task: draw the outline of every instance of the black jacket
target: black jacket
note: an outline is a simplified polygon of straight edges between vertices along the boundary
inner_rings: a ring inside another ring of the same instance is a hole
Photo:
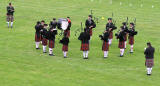
[[[55,28],[54,29],[57,27],[57,22],[55,21],[51,21],[49,26],[50,26],[51,29]]]
[[[62,43],[64,45],[68,45],[69,43],[69,38],[65,37],[63,37],[61,41],[60,39],[60,43]]]
[[[155,50],[153,47],[148,47],[149,48],[146,48],[145,52],[144,52],[146,60],[147,59],[153,59],[154,58],[154,54]]]
[[[94,29],[96,26],[95,22],[93,21],[95,20],[91,20],[91,22],[89,22],[88,18],[85,23],[86,28],[90,28],[88,27],[93,26]]]
[[[109,34],[110,33],[106,32],[102,35],[104,36],[101,36],[101,40],[106,41],[104,42],[108,42]]]
[[[42,37],[48,39],[48,34],[49,36],[47,29],[43,28],[41,31],[41,33]]]
[[[80,40],[81,40],[82,43],[89,43],[90,37],[89,33],[85,32],[82,32],[78,38]]]
[[[129,36],[129,37],[132,36],[137,35],[137,30],[136,32],[134,28],[132,28],[128,30]]]
[[[14,7],[12,6],[7,6],[7,15],[13,15],[14,11]]]
[[[118,37],[116,38],[120,40],[118,41],[125,41],[124,35],[125,37],[125,33],[126,32],[122,31],[120,33],[116,35]]]
[[[112,28],[111,32],[112,31],[116,29],[118,28],[112,23],[107,23],[106,26],[106,30],[109,31],[109,28]]]
[[[48,39],[51,40],[55,40],[55,36],[57,35],[57,30],[52,31],[51,28],[48,33],[49,34]]]

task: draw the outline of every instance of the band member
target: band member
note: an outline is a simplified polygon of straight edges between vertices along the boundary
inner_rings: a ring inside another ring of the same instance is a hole
[[[43,19],[41,22],[40,28],[43,29],[44,27],[45,21]],[[41,42],[42,45],[42,38],[43,40],[42,34],[40,34],[41,38],[40,42]]]
[[[52,22],[51,20],[49,27],[50,25],[50,28],[55,29],[56,29],[57,25],[56,17],[55,19],[54,17]]]
[[[64,57],[65,58],[67,58],[67,54],[68,50],[69,39],[67,35],[67,33],[65,33],[63,38],[62,39],[61,41],[60,39],[60,43],[64,44],[63,45],[62,49]]]
[[[83,55],[84,59],[88,59],[89,43],[90,37],[89,33],[88,33],[86,28],[85,27],[84,32],[82,32],[78,38],[81,42],[81,51],[83,51]]]
[[[121,24],[123,25],[122,28],[125,33],[124,37],[125,43],[125,50],[127,45],[127,41],[128,29],[127,24],[128,23],[124,22]]]
[[[36,32],[35,33],[35,37],[36,49],[39,49],[40,39],[41,41],[40,30],[41,30],[40,26],[40,22],[38,21],[35,27]]]
[[[96,25],[93,19],[92,20],[92,15],[89,15],[88,18],[85,23],[86,29],[90,36],[92,36],[92,29],[96,27]]]
[[[108,18],[108,23],[106,25],[106,31],[109,31],[109,45],[113,44],[112,43],[113,35],[113,30],[117,29],[117,27],[115,27],[115,26],[112,22],[112,18]]]
[[[67,33],[67,37],[70,37],[70,33],[71,23],[72,25],[70,18],[71,17],[67,17],[68,22],[68,26],[66,30],[65,29],[64,34]]]
[[[133,49],[134,41],[134,35],[138,34],[137,33],[137,31],[135,31],[134,27],[134,23],[130,23],[130,29],[128,31],[129,35],[128,40],[129,38],[130,49],[130,53],[133,53]]]
[[[152,68],[154,64],[154,53],[155,51],[154,46],[153,48],[150,42],[148,42],[147,45],[147,47],[144,52],[146,60],[145,63],[146,68],[147,66],[147,75],[151,75],[152,72]]]
[[[57,29],[54,29],[50,28],[49,33],[49,54],[50,56],[54,56],[53,51],[53,49],[55,45],[55,35],[57,35]]]
[[[11,21],[11,28],[13,28],[13,24],[14,18],[13,16],[15,11],[14,8],[10,2],[8,7],[7,5],[7,19],[6,17],[8,27],[9,29],[9,24]]]
[[[49,25],[45,24],[44,23],[44,28],[41,30],[42,38],[43,51],[43,53],[46,53],[46,49],[48,42],[48,35],[47,26]]]
[[[102,50],[104,51],[104,58],[107,58],[108,57],[109,45],[108,41],[109,35],[109,31],[106,30],[103,35],[102,37],[102,35],[98,36],[102,39],[100,40],[103,40]]]
[[[125,32],[122,28],[124,27],[121,27],[120,32],[114,35],[118,36],[117,37],[118,40],[119,38],[119,46],[118,46],[120,49],[120,57],[123,57],[125,48],[125,40],[124,35],[125,37]]]

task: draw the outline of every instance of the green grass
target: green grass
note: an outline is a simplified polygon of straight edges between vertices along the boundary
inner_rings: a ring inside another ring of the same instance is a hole
[[[10,0],[0,0],[0,65],[0,86],[159,86],[160,74],[159,54],[160,48],[159,43],[160,39],[159,38],[160,34],[159,27],[160,27],[159,22],[160,21],[159,16],[160,0],[113,0],[113,4],[109,4],[110,0],[93,0],[93,2],[90,0],[11,0],[15,7],[15,16],[14,29],[12,30],[7,28],[5,18],[6,11],[6,7],[10,1]],[[70,57],[64,60],[61,49],[62,45],[58,44],[58,39],[56,39],[56,48],[53,50],[56,56],[52,57],[42,53],[42,50],[35,50],[34,35],[35,31],[34,26],[37,20],[41,20],[43,19],[48,23],[53,17],[60,18],[66,17],[70,15],[73,25],[71,29],[71,42],[69,45],[69,51],[68,56]],[[101,50],[102,43],[98,36],[100,34],[104,31],[107,17],[111,17],[112,12],[114,13],[114,17],[117,21],[117,26],[120,28],[121,22],[125,21],[128,15],[130,23],[136,16],[137,20],[136,30],[140,33],[135,37],[136,41],[135,47],[135,53],[132,55],[128,53],[129,49],[129,44],[127,47],[124,58],[119,58],[118,42],[114,37],[113,44],[110,48],[109,55],[109,59],[103,59],[103,53]],[[105,17],[105,21],[100,19],[100,22],[94,30],[93,35],[91,42],[89,56],[89,60],[82,60],[82,53],[80,50],[80,41],[74,35],[74,31],[78,28],[80,28],[80,22],[83,21],[84,22],[90,12],[90,8],[94,10],[94,14],[99,18],[103,16]],[[143,52],[147,41],[150,41],[156,49],[155,58],[155,65],[153,69],[153,75],[149,77],[145,75],[146,73],[144,63],[145,58]],[[132,3],[133,5],[131,8],[128,3]],[[142,3],[144,7],[139,7]],[[152,4],[156,7],[151,8]],[[120,2],[122,2],[122,6],[120,6]]]

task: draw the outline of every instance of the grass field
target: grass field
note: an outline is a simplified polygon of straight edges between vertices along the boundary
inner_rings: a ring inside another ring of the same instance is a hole
[[[159,44],[160,40],[159,20],[160,10],[159,12],[160,4],[160,0],[113,0],[111,5],[110,0],[0,0],[0,86],[160,86],[160,63],[159,65],[160,60],[159,56],[160,48]],[[48,54],[43,54],[41,50],[35,50],[34,33],[35,33],[34,26],[37,20],[44,20],[48,23],[54,17],[59,18],[63,18],[67,16],[70,16],[72,21],[71,35],[70,40],[68,58],[64,59],[61,49],[62,45],[58,43],[58,35],[56,41],[56,48],[53,50],[56,56],[52,57],[48,56]],[[134,38],[136,39],[135,50],[134,54],[129,54],[129,44],[125,53],[125,57],[121,58],[117,57],[119,56],[118,41],[114,38],[112,46],[110,48],[109,55],[109,59],[103,59],[103,53],[101,49],[102,43],[98,36],[105,30],[106,19],[112,15],[112,11],[114,13],[114,17],[117,21],[117,27],[121,27],[121,22],[125,21],[127,16],[129,17],[129,22],[133,21],[136,16],[137,20],[136,30],[140,33]],[[80,50],[80,41],[74,35],[74,31],[78,28],[80,28],[80,22],[83,21],[84,22],[90,12],[92,8],[94,15],[100,19],[100,22],[94,30],[93,35],[91,42],[89,56],[89,60],[82,59],[82,53]],[[155,65],[153,69],[153,75],[148,77],[146,74],[144,63],[145,58],[143,54],[145,46],[149,40],[156,49],[155,58]],[[13,29],[8,29],[5,21],[6,15],[6,7],[10,1],[11,1],[15,7],[15,20]],[[105,20],[101,19],[104,15]],[[123,4],[120,7],[120,2]],[[154,5],[154,8],[151,6]]]

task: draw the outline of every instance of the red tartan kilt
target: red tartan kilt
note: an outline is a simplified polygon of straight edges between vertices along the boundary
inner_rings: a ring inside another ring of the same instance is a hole
[[[119,41],[119,46],[117,46],[121,49],[125,48],[125,42],[123,41]]]
[[[67,33],[67,37],[70,37],[70,30],[66,30],[65,29],[64,34]]]
[[[46,45],[45,46],[48,44],[48,40],[45,38],[43,38],[42,41],[42,45]]]
[[[40,40],[41,42],[43,38],[41,34],[40,36]]]
[[[41,40],[41,36],[39,34],[39,38],[37,34],[35,34],[35,42],[40,42]]]
[[[89,32],[90,36],[92,36],[92,29],[90,29]]]
[[[134,44],[134,37],[132,36],[130,37],[129,38],[129,44],[132,45]]]
[[[113,33],[112,30],[109,34],[109,39],[113,39]]]
[[[152,59],[146,59],[145,65],[146,67],[150,67],[150,68],[154,66],[154,60]]]
[[[62,50],[63,51],[68,51],[68,45],[63,45]]]
[[[109,43],[107,42],[103,42],[102,50],[105,51],[109,51]]]
[[[49,43],[49,48],[54,48],[55,44],[54,40],[50,40]]]
[[[86,44],[81,44],[81,51],[88,51],[89,49],[89,44],[85,43]]]
[[[127,41],[127,33],[124,38],[125,41]]]

